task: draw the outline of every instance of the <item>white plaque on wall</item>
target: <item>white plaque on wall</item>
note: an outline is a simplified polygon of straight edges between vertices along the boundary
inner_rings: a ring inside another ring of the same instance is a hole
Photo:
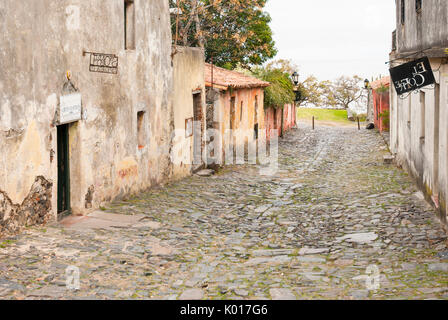
[[[60,97],[59,120],[59,124],[65,124],[81,120],[82,118],[82,112],[81,93],[75,93],[68,95],[62,96]]]

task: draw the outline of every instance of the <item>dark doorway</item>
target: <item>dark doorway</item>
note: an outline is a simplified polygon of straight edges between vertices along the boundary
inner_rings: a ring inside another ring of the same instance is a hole
[[[65,216],[70,214],[70,179],[69,156],[69,124],[57,126],[58,162],[58,218],[61,218]]]
[[[439,146],[440,138],[440,129],[443,125],[442,120],[440,117],[440,84],[435,84],[435,95],[434,118],[434,152],[433,157],[434,155],[433,161],[434,165],[433,166],[433,194],[438,196],[439,192],[439,160],[440,144]]]
[[[229,126],[232,131],[234,128],[235,117],[236,109],[236,101],[235,97],[233,97],[231,98],[230,113],[230,120],[229,118],[230,123]]]
[[[235,131],[236,111],[236,98],[232,96],[230,103],[230,116],[229,121],[230,121],[229,125],[231,132],[230,131],[229,152],[231,147],[233,150],[233,154],[232,158],[233,162],[232,164],[236,164],[236,147],[234,129]]]
[[[194,154],[194,164],[197,165],[202,166],[203,143],[204,131],[204,126],[203,122],[204,118],[202,104],[202,94],[200,93],[193,94],[193,98],[194,128],[194,148],[193,146]]]

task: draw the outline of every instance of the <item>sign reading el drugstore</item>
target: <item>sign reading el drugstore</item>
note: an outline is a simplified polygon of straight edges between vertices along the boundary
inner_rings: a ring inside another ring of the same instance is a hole
[[[414,91],[424,87],[435,83],[435,78],[428,58],[426,57],[407,63],[401,65],[390,69],[391,78],[396,90],[399,95]]]

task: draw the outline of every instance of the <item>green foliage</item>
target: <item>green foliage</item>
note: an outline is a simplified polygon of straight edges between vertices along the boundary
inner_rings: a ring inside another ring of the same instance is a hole
[[[382,93],[389,92],[389,87],[382,85],[380,85],[382,86],[374,90],[378,93]]]
[[[390,111],[388,110],[386,110],[379,114],[380,118],[381,116],[383,126],[384,126],[387,131],[389,129],[390,121]]]
[[[182,11],[182,15],[172,17],[172,24],[173,38],[185,46],[196,46],[205,48],[206,62],[213,62],[215,65],[229,69],[234,69],[240,62],[243,66],[260,65],[274,57],[277,53],[270,26],[271,18],[268,13],[263,11],[267,0],[178,0],[178,5],[175,0],[170,0],[171,7],[179,6]]]
[[[297,114],[297,119],[307,120],[311,120],[314,115],[315,120],[322,121],[343,122],[347,122],[347,111],[345,110],[326,109],[314,108],[299,108]]]
[[[288,73],[284,72],[280,69],[258,68],[254,70],[253,74],[260,79],[271,83],[271,85],[265,89],[264,100],[264,104],[265,108],[271,107],[278,108],[283,108],[285,104],[293,103],[295,99],[295,95],[293,85],[291,81]]]

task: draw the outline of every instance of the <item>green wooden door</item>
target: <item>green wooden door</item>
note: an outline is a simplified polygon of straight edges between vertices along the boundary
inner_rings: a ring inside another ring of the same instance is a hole
[[[65,216],[70,214],[70,179],[69,156],[69,125],[62,125],[57,127],[58,160],[58,217],[61,218]]]

